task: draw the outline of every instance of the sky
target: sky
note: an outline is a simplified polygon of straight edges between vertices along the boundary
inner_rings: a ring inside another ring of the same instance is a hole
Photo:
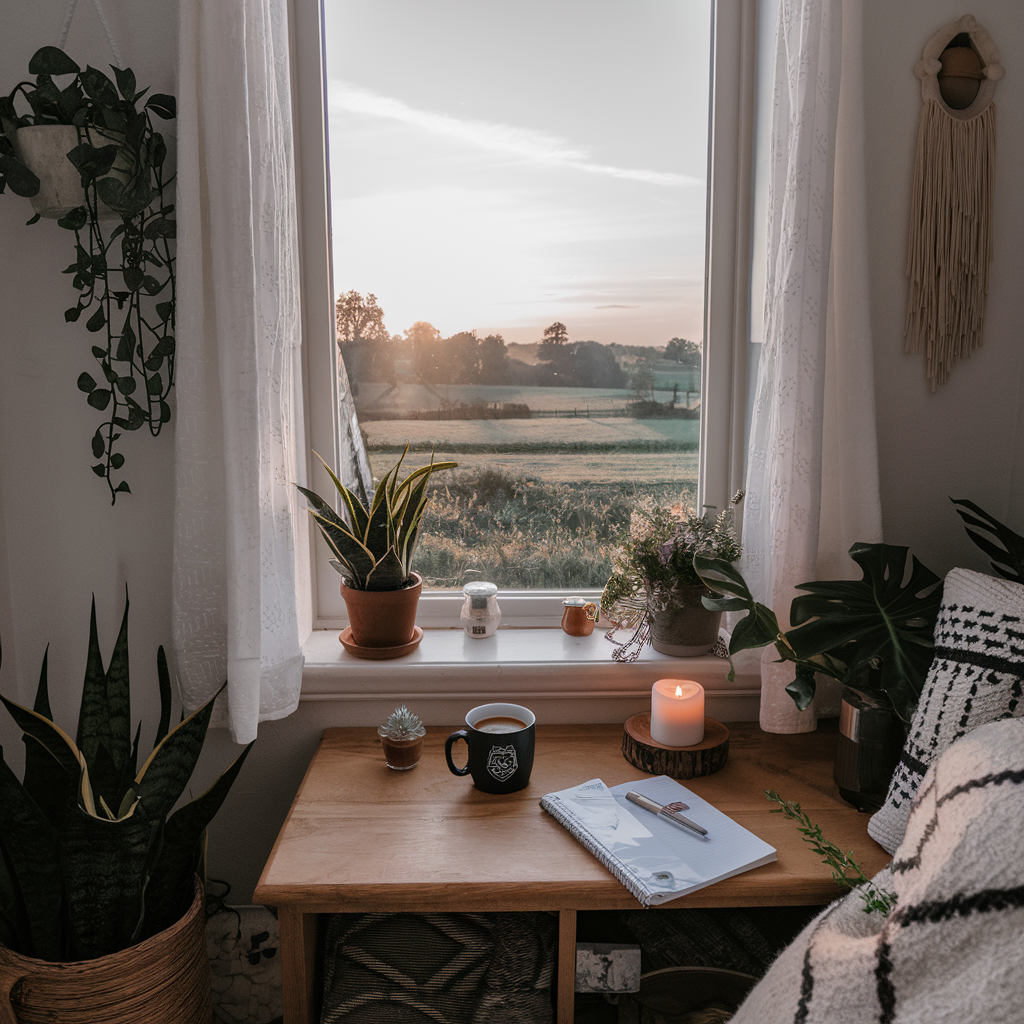
[[[702,339],[706,190],[710,0],[516,0],[325,0],[331,199],[335,290],[376,294],[392,335],[426,319],[446,336],[464,330],[502,334],[507,342],[539,342],[544,327],[557,320],[567,324],[570,339],[662,346],[672,337]]]

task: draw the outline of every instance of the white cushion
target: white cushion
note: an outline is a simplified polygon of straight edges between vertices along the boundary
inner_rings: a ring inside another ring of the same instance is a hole
[[[913,798],[929,765],[961,736],[982,725],[999,719],[1024,715],[1021,699],[1024,676],[1024,586],[959,567],[946,576],[941,607],[935,629],[935,653],[900,761],[891,780],[885,804],[869,821],[868,833],[891,854],[903,840]]]

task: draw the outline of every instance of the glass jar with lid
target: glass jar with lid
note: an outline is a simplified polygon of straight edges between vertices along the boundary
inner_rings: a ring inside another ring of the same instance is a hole
[[[481,581],[474,581],[463,586],[464,602],[460,616],[460,621],[467,636],[475,638],[486,638],[492,636],[498,627],[501,619],[501,613],[496,597],[498,587],[493,583]]]

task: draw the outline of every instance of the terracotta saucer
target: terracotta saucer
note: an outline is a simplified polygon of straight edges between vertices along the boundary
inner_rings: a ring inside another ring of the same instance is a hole
[[[387,660],[401,657],[415,650],[423,638],[423,631],[421,627],[415,625],[412,639],[406,644],[388,647],[367,647],[356,644],[352,639],[351,627],[346,627],[339,635],[339,639],[344,648],[354,656],[365,659],[374,660]]]

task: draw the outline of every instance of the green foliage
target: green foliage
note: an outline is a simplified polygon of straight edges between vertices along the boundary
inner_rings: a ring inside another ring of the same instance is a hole
[[[0,832],[0,940],[20,953],[51,961],[87,960],[122,950],[170,926],[182,916],[193,898],[193,875],[200,869],[206,827],[221,805],[252,744],[205,794],[171,814],[200,756],[213,706],[212,700],[170,730],[171,688],[162,646],[157,656],[162,711],[154,749],[140,769],[138,762],[140,728],[131,735],[127,599],[121,627],[106,669],[100,651],[93,601],[86,671],[75,741],[53,722],[49,702],[45,655],[33,709],[25,708],[0,695],[0,699],[25,736],[25,776],[20,783],[0,755],[0,803],[4,808],[4,828]]]
[[[614,622],[623,622],[622,606],[630,610],[639,601],[648,607],[669,595],[680,585],[701,584],[701,579],[694,567],[694,558],[698,553],[728,565],[739,557],[740,549],[733,527],[733,509],[729,508],[714,518],[699,514],[689,504],[660,505],[647,496],[637,502],[631,514],[629,532],[624,544],[616,553],[611,574],[605,586],[601,601],[602,611]]]
[[[968,537],[992,560],[991,566],[994,571],[1004,578],[1018,582],[1024,582],[1024,538],[1011,530],[972,502],[964,499],[950,499],[964,523]]]
[[[814,825],[798,803],[783,800],[774,790],[765,790],[766,799],[779,803],[780,807],[772,809],[771,813],[782,813],[791,820],[796,821],[805,841],[822,857],[822,861],[832,869],[832,878],[840,888],[858,891],[866,913],[878,912],[887,917],[897,904],[897,895],[892,891],[875,886],[853,859],[852,851],[845,853],[832,842],[824,838],[820,826]]]
[[[84,71],[60,49],[50,46],[38,50],[28,64],[36,82],[20,82],[0,103],[0,194],[8,184],[16,194],[30,197],[38,193],[39,179],[15,157],[12,139],[19,128],[40,125],[75,125],[79,143],[66,156],[79,172],[86,202],[56,222],[75,235],[75,260],[62,272],[70,276],[79,297],[64,313],[66,322],[73,323],[89,312],[85,328],[102,337],[91,350],[109,387],[100,388],[88,373],[77,379],[89,405],[107,416],[90,441],[96,474],[107,482],[113,505],[119,493],[131,493],[127,481],[113,479],[126,460],[114,447],[123,432],[147,427],[155,437],[170,418],[169,396],[174,377],[175,269],[173,207],[165,196],[172,179],[164,174],[167,146],[152,118],[173,119],[176,115],[175,97],[138,90],[133,70],[113,68],[114,80],[91,66]],[[101,203],[121,217],[114,229],[100,220]],[[53,82],[53,75],[74,75],[73,80],[61,89]],[[15,101],[20,99],[30,110],[19,114]]]
[[[794,662],[797,678],[786,688],[800,709],[808,707],[815,691],[815,672],[823,672],[890,705],[904,722],[910,720],[933,656],[933,632],[941,600],[941,580],[914,557],[906,584],[908,548],[882,544],[854,544],[848,553],[862,569],[863,579],[814,582],[799,585],[796,589],[808,592],[794,599],[789,616],[795,627],[783,633],[772,610],[756,602],[740,572],[720,559],[701,554],[694,556],[694,568],[709,589],[722,596],[702,599],[708,609],[749,613],[734,627],[729,655],[774,643],[782,661]]]
[[[429,587],[457,587],[474,580],[489,580],[504,588],[582,589],[601,586],[610,574],[613,554],[629,524],[629,517],[638,495],[631,485],[549,483],[536,478],[486,468],[446,474],[444,482],[435,484],[424,520],[424,536],[417,554],[417,568]],[[655,487],[658,500],[679,496],[677,488]]]
[[[423,726],[420,718],[412,712],[403,704],[390,715],[387,721],[381,728],[388,737],[395,740],[401,740],[413,738],[422,734]]]
[[[402,588],[409,580],[412,571],[411,564],[419,538],[430,478],[434,472],[457,467],[457,462],[434,463],[432,455],[430,465],[413,471],[399,484],[398,477],[408,446],[400,459],[382,478],[369,505],[342,484],[336,475],[324,464],[344,505],[346,518],[340,517],[330,505],[314,492],[300,486],[299,490],[311,504],[310,512],[334,556],[331,563],[345,578],[350,588],[373,591],[390,591]]]

